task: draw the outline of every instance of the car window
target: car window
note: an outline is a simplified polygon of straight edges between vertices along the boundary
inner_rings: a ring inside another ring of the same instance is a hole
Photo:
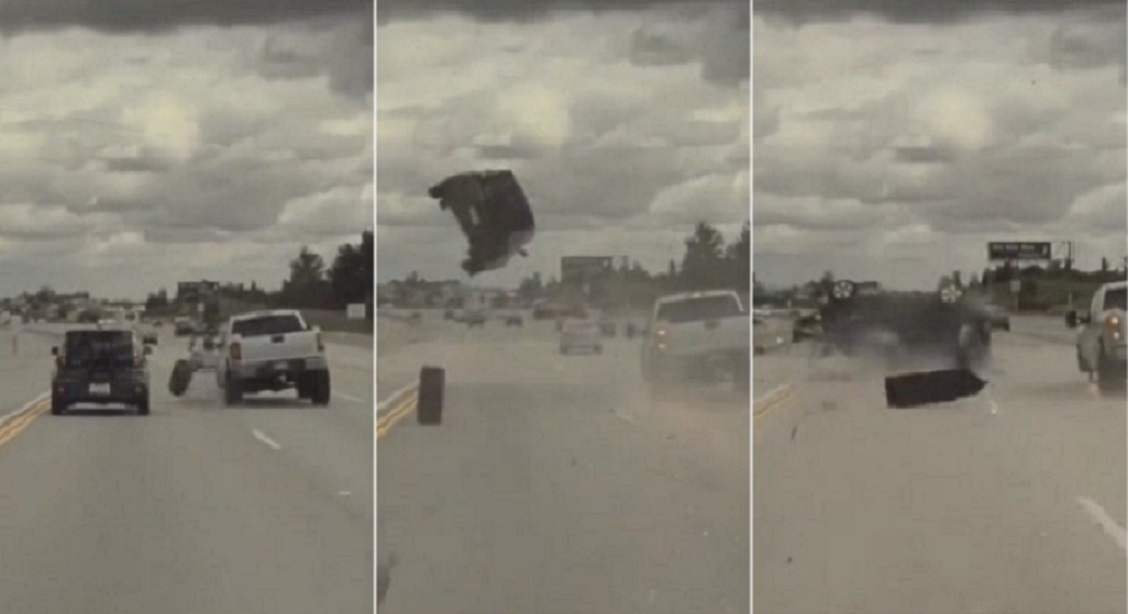
[[[730,296],[713,296],[675,301],[663,304],[658,307],[656,319],[673,323],[719,318],[740,315],[741,311],[738,303]]]
[[[1128,289],[1124,288],[1111,289],[1106,292],[1104,298],[1104,309],[1107,310],[1113,309],[1128,310],[1128,305],[1125,303],[1128,302]]]
[[[232,328],[234,334],[238,334],[245,337],[274,335],[300,332],[304,330],[300,319],[293,315],[272,315],[239,320],[233,323]]]
[[[122,331],[99,331],[67,335],[64,355],[66,366],[81,367],[99,364],[106,366],[131,366],[134,360],[135,350],[133,339],[130,333]]]

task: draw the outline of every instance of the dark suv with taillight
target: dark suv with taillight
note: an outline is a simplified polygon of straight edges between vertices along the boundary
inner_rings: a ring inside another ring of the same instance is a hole
[[[72,406],[78,404],[91,404],[102,405],[121,404],[133,406],[139,415],[148,415],[150,411],[150,393],[147,357],[151,349],[141,343],[132,330],[103,330],[92,328],[66,331],[63,347],[52,347],[56,362],[51,384],[52,414],[62,415]]]

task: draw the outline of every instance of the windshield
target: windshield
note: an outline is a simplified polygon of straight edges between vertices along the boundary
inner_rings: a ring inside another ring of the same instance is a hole
[[[276,335],[305,331],[298,317],[291,315],[272,315],[235,321],[232,326],[232,333],[246,337]]]
[[[659,306],[656,316],[656,320],[674,323],[713,319],[741,315],[741,310],[736,300],[730,296],[716,296],[673,301]]]
[[[131,333],[119,331],[106,331],[102,332],[87,332],[67,334],[64,363],[69,367],[81,368],[90,367],[128,367],[134,364],[134,346]]]
[[[1105,293],[1104,304],[1104,310],[1111,310],[1115,309],[1124,311],[1128,310],[1128,305],[1125,304],[1128,302],[1128,289],[1124,288],[1110,289]]]

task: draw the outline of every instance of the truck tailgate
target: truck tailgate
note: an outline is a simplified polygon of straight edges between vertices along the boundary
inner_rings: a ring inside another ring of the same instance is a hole
[[[658,328],[666,331],[665,341],[670,355],[684,356],[742,351],[748,353],[750,345],[749,334],[749,318],[745,315],[711,320],[697,321],[674,324],[659,324]]]
[[[283,334],[243,337],[239,340],[242,345],[242,361],[249,363],[287,360],[312,356],[318,354],[317,332],[311,331],[302,331]]]

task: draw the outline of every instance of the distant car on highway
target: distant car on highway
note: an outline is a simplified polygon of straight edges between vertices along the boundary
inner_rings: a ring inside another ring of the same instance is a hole
[[[985,306],[991,325],[995,329],[999,329],[1008,332],[1011,330],[1009,316],[1005,309],[998,305],[992,303]]]
[[[51,384],[51,411],[53,415],[63,415],[71,405],[79,403],[133,405],[139,415],[148,415],[150,411],[149,376],[146,357],[152,350],[140,342],[132,330],[124,329],[105,330],[84,328],[66,331],[62,348],[52,347],[56,362]]]
[[[461,321],[469,327],[484,327],[487,319],[486,315],[483,311],[477,310],[468,310],[462,314]]]
[[[224,392],[224,400],[229,405],[240,403],[246,393],[296,389],[300,399],[307,399],[318,405],[327,405],[330,401],[330,374],[320,330],[315,327],[309,327],[298,310],[271,310],[231,317],[220,329],[219,347],[224,353],[219,360],[217,371],[217,384]]]
[[[140,337],[144,345],[158,345],[159,341],[159,335],[154,325],[146,323],[140,322],[134,325],[134,329]]]
[[[505,317],[505,324],[510,327],[514,326],[519,327],[523,326],[523,318],[519,315],[509,315]]]
[[[174,321],[174,333],[177,337],[188,336],[195,332],[196,328],[192,320],[187,317],[177,317]]]
[[[1103,285],[1095,292],[1088,310],[1084,311],[1072,310],[1066,314],[1066,323],[1071,328],[1082,327],[1077,339],[1076,346],[1079,369],[1097,380],[1098,387],[1103,391],[1113,391],[1123,388],[1128,377],[1128,361],[1126,357],[1126,326],[1125,321],[1128,299],[1128,282],[1116,282]]]
[[[559,348],[561,354],[567,355],[578,349],[584,349],[598,354],[603,352],[602,337],[597,322],[589,319],[569,319],[562,324]]]
[[[649,328],[650,336],[644,340],[642,351],[642,372],[645,381],[652,386],[663,387],[687,381],[700,382],[716,382],[728,374],[741,389],[749,384],[750,341],[749,313],[745,310],[739,295],[730,289],[676,294],[661,297],[655,302]]]

